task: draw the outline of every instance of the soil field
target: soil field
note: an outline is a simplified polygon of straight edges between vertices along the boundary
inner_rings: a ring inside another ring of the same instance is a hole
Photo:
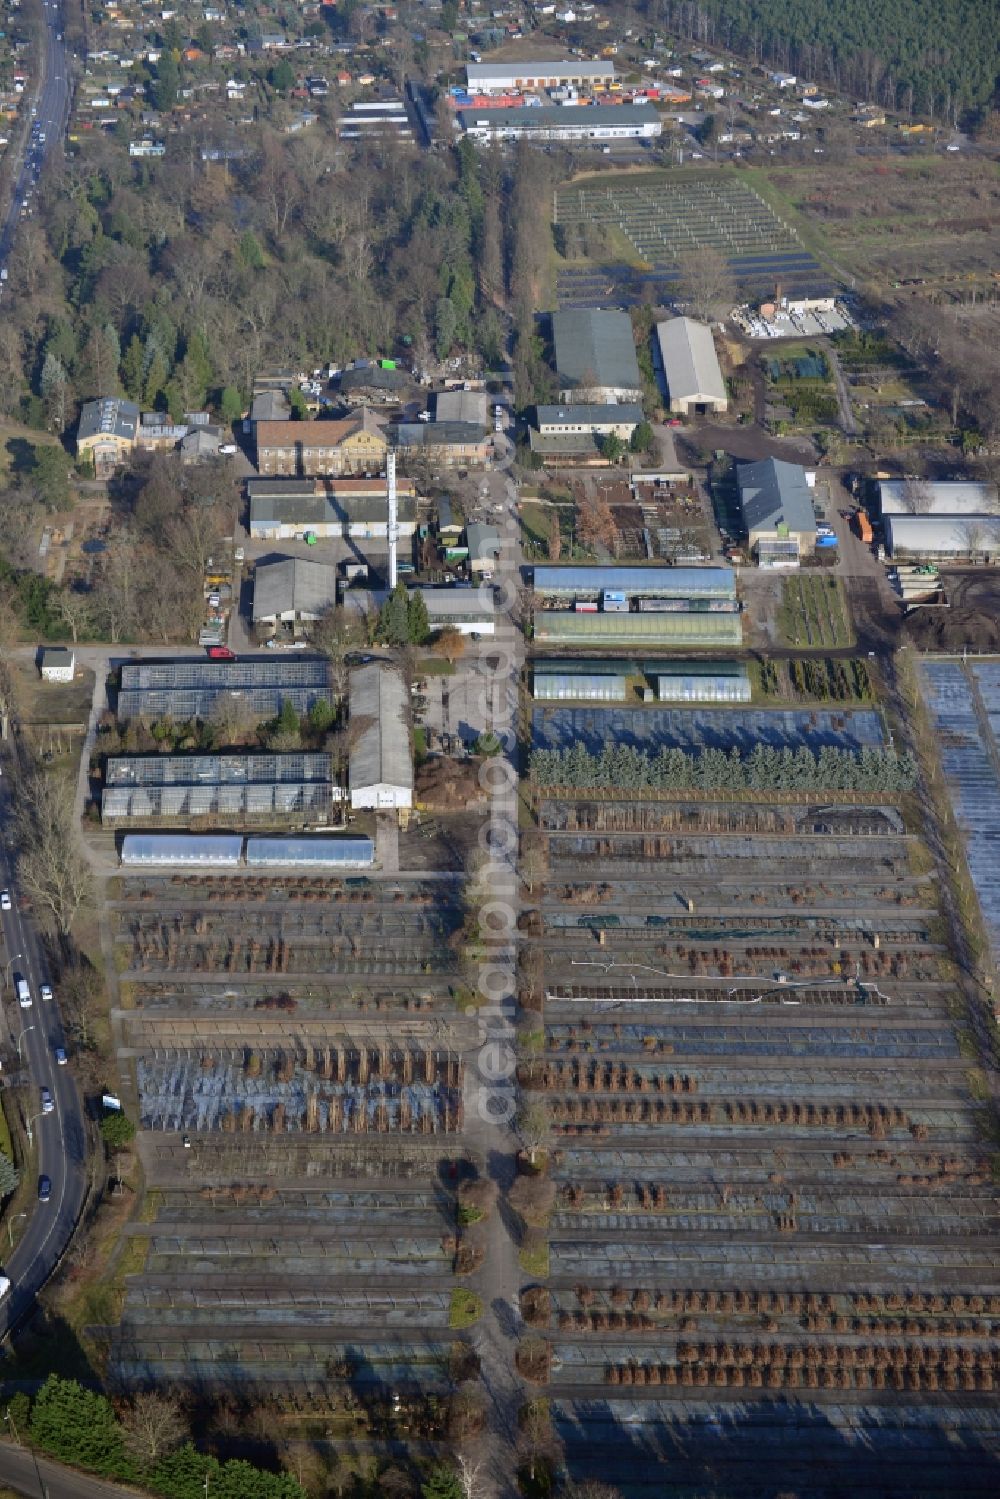
[[[773,798],[755,808],[579,799],[542,799],[548,852],[523,921],[526,971],[544,1008],[536,1045],[522,1060],[522,1081],[549,1112],[555,1197],[548,1233],[549,1273],[536,1327],[549,1346],[547,1391],[572,1474],[612,1481],[628,1499],[654,1499],[669,1471],[672,1493],[836,1494],[851,1471],[850,1492],[900,1495],[988,1494],[1000,1470],[1000,1282],[994,1253],[1000,1220],[987,1113],[971,1035],[964,1023],[927,854],[899,806],[804,808]]]

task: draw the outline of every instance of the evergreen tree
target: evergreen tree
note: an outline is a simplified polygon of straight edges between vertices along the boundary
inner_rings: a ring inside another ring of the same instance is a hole
[[[377,628],[377,639],[384,644],[400,646],[409,643],[409,605],[407,588],[400,581],[381,607]]]
[[[134,401],[141,401],[144,393],[144,351],[142,342],[137,335],[133,334],[126,349],[121,365],[122,384],[128,397]]]
[[[19,1181],[19,1173],[9,1158],[4,1152],[0,1151],[0,1196],[6,1196],[14,1191]]]
[[[416,590],[409,594],[407,604],[407,631],[408,641],[413,644],[422,645],[427,641],[431,632],[428,613],[426,603],[421,593]]]
[[[108,1477],[128,1479],[134,1477],[133,1467],[125,1451],[123,1433],[116,1420],[110,1402],[104,1397],[88,1390],[75,1381],[52,1374],[34,1400],[30,1428],[32,1439],[45,1451],[61,1460]]]

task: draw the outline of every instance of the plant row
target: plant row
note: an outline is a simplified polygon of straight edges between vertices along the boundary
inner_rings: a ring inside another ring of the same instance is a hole
[[[594,755],[579,741],[567,749],[535,749],[531,756],[531,779],[536,786],[550,788],[599,787],[673,789],[776,791],[790,790],[829,791],[905,792],[913,789],[917,779],[917,764],[910,755],[870,748],[857,751],[826,746],[815,752],[806,747],[779,749],[759,744],[751,751],[704,749],[695,753],[667,747],[654,752],[612,743]]]

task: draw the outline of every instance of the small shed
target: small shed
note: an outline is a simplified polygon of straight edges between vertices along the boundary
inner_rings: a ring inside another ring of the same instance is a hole
[[[42,649],[40,660],[40,672],[43,682],[73,682],[75,670],[75,652],[67,647],[51,647]]]

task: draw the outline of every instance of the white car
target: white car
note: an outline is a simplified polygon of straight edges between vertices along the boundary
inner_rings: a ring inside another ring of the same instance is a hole
[[[54,1111],[55,1106],[50,1091],[45,1087],[40,1088],[41,1109],[43,1114],[49,1114]]]
[[[0,910],[5,911],[12,911],[12,902],[9,890],[5,889],[0,892]]]
[[[46,983],[41,984],[39,989],[40,997],[43,1002],[52,1000],[53,996],[53,991],[51,986]]]

